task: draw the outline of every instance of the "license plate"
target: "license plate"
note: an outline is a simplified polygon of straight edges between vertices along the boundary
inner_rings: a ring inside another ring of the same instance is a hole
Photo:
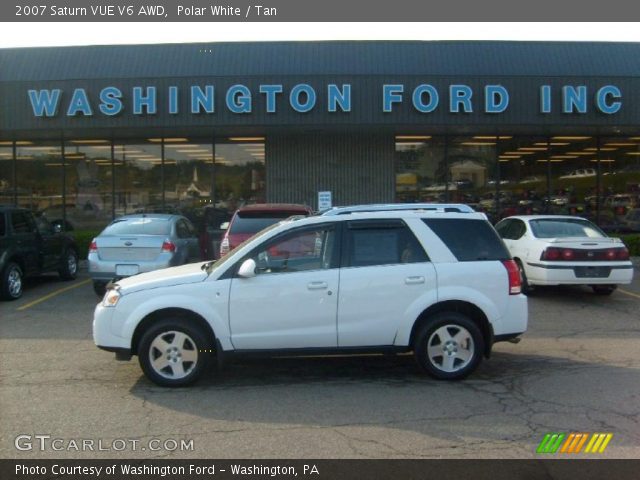
[[[584,267],[575,267],[574,270],[575,276],[578,278],[609,278],[611,271],[611,267],[598,267],[586,266]]]
[[[124,264],[126,265],[116,265],[116,275],[121,276],[128,276],[135,275],[139,273],[139,266],[137,265],[128,265]]]

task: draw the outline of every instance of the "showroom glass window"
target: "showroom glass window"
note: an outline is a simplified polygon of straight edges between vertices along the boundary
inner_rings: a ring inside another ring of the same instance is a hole
[[[395,137],[395,201],[405,203],[423,202],[440,203],[447,201],[446,180],[447,172],[445,158],[445,137],[435,137],[424,135],[400,135]]]
[[[0,204],[4,204],[9,205],[14,203],[14,174],[13,169],[14,165],[13,156],[13,141],[0,141]]]
[[[230,210],[235,210],[239,205],[266,202],[265,177],[265,146],[264,137],[228,137],[216,139],[215,150],[216,154],[215,169],[215,185],[217,201]]]
[[[114,161],[115,183],[114,212],[116,217],[121,215],[145,212],[162,212],[162,170],[161,143],[152,139],[142,139],[128,142],[116,142],[114,146]]]
[[[640,136],[627,136],[623,137],[604,137],[600,139],[601,148],[600,165],[601,175],[600,226],[606,229],[610,227],[615,230],[634,232],[638,231],[638,221],[633,218],[640,218]]]
[[[106,139],[88,139],[86,140],[70,140],[65,143],[66,205],[66,229],[74,231],[89,231],[100,232],[112,219],[113,206],[112,183],[113,171],[111,157],[111,141]]]
[[[16,161],[15,165],[17,181],[16,196],[18,206],[28,208],[37,213],[58,209],[62,210],[63,196],[63,162],[61,152],[61,146],[59,142],[16,141]]]

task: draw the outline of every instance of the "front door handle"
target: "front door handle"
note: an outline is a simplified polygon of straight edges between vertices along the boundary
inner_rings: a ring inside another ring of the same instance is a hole
[[[318,281],[316,282],[312,282],[308,283],[307,288],[310,290],[315,290],[325,289],[329,288],[327,282],[322,281]]]
[[[423,276],[411,276],[406,278],[405,279],[405,284],[409,285],[412,284],[421,284],[425,283],[425,277]]]

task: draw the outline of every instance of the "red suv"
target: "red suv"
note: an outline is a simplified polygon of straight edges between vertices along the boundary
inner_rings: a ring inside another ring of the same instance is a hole
[[[241,243],[260,231],[282,220],[295,215],[302,215],[307,216],[312,214],[310,207],[304,205],[290,204],[254,204],[244,206],[238,209],[234,214],[223,238],[220,247],[220,257],[226,254]]]

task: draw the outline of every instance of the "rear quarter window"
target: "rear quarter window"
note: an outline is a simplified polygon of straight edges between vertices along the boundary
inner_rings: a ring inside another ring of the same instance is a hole
[[[494,229],[487,221],[480,220],[435,218],[422,220],[443,242],[451,251],[458,261],[506,260],[511,258],[505,246]]]

